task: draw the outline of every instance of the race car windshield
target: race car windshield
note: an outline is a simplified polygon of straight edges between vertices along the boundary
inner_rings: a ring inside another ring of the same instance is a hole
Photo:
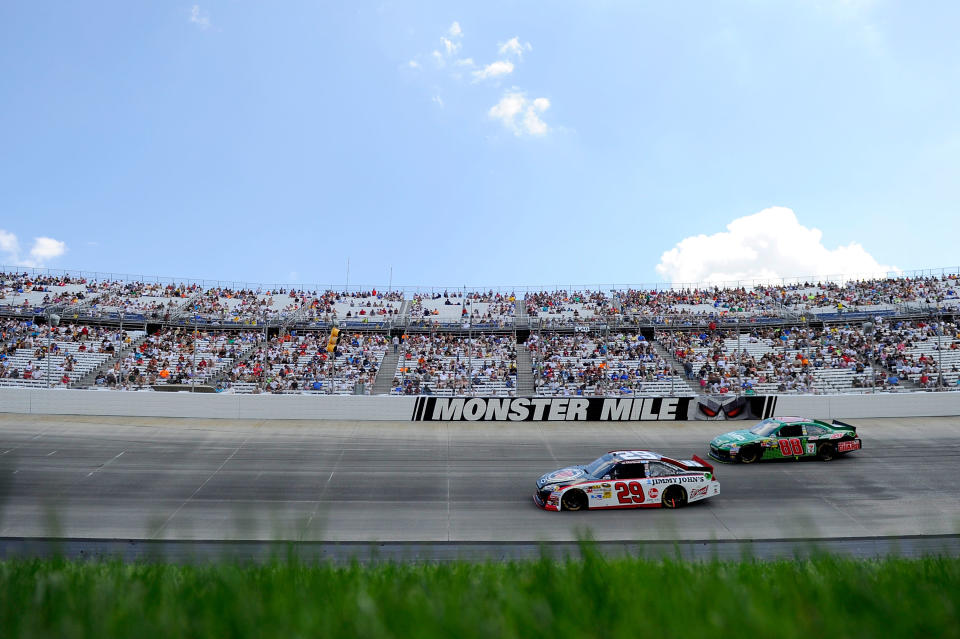
[[[768,436],[779,426],[779,422],[771,419],[766,419],[750,429],[751,433],[764,437]]]
[[[612,455],[608,453],[595,460],[586,466],[586,472],[596,477],[601,476],[613,463]]]

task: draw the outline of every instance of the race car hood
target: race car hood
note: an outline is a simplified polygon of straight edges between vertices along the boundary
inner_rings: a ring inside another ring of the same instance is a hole
[[[549,472],[541,476],[537,481],[537,487],[541,488],[547,485],[554,484],[567,484],[593,478],[586,471],[583,466],[573,466]]]
[[[747,443],[752,442],[759,441],[763,438],[755,434],[748,430],[736,430],[718,436],[711,441],[711,444],[717,447],[723,447],[731,445],[741,446]]]

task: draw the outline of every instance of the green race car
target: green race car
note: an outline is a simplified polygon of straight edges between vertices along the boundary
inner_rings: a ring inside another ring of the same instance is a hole
[[[711,440],[709,455],[718,461],[751,463],[764,459],[815,457],[828,462],[841,454],[861,449],[862,445],[854,426],[835,420],[829,424],[823,421],[797,417],[768,418],[748,430],[739,430],[726,433]]]

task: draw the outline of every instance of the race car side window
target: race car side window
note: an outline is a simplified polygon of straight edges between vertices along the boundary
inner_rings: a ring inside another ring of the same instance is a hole
[[[789,424],[782,426],[778,433],[778,437],[797,437],[802,436],[802,424]]]
[[[804,426],[806,436],[817,436],[822,435],[826,433],[826,429],[816,425],[808,424]]]
[[[613,478],[618,479],[638,479],[644,477],[644,464],[638,463],[621,463],[617,465]]]
[[[647,466],[647,477],[661,477],[677,475],[679,471],[665,463],[659,462],[650,462]]]

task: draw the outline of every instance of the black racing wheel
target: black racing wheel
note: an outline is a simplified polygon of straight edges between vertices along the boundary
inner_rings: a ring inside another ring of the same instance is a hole
[[[562,510],[577,511],[587,508],[587,497],[580,489],[576,489],[564,493],[561,500]]]
[[[823,461],[830,461],[836,458],[837,454],[836,448],[832,444],[826,443],[818,445],[817,452],[817,458]]]
[[[753,445],[747,446],[741,449],[738,455],[738,458],[741,463],[748,464],[753,463],[759,460],[761,456],[760,447]]]
[[[682,486],[672,485],[665,490],[662,495],[662,505],[667,508],[679,508],[687,504],[687,495],[686,491]]]

